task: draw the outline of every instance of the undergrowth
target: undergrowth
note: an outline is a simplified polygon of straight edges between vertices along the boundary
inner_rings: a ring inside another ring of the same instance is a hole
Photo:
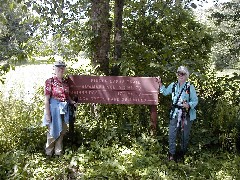
[[[44,147],[46,139],[46,128],[41,126],[41,120],[43,113],[43,89],[38,90],[31,104],[20,100],[16,100],[12,95],[6,101],[1,97],[0,107],[0,179],[115,179],[188,179],[240,179],[240,158],[238,152],[239,135],[238,118],[239,112],[238,99],[236,95],[232,94],[220,94],[226,89],[220,89],[226,81],[229,84],[228,78],[220,83],[217,81],[208,81],[212,86],[216,86],[212,90],[208,83],[204,86],[198,86],[201,96],[198,109],[198,120],[193,123],[192,131],[189,149],[185,157],[184,161],[174,162],[167,161],[168,143],[168,119],[167,98],[163,99],[158,107],[158,126],[155,134],[151,134],[150,123],[150,115],[148,106],[127,105],[101,105],[81,104],[78,106],[74,137],[68,133],[64,138],[64,154],[60,157],[55,157],[47,158],[44,153]],[[237,84],[232,83],[232,87],[233,93],[237,91]],[[205,87],[209,91],[204,91]],[[227,108],[231,105],[232,108]]]

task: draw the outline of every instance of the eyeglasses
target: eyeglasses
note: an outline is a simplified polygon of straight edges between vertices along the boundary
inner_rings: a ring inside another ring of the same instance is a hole
[[[186,75],[186,73],[178,72],[177,71],[177,76],[181,76],[181,77]]]

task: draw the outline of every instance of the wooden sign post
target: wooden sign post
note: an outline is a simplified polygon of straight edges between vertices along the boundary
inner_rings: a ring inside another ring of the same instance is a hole
[[[101,76],[69,75],[70,96],[73,98],[77,97],[79,103],[90,103],[113,104],[129,104],[150,105],[151,116],[151,124],[153,129],[156,130],[157,118],[157,113],[158,95],[159,91],[158,90],[159,86],[157,82],[155,77],[139,77],[117,76]]]

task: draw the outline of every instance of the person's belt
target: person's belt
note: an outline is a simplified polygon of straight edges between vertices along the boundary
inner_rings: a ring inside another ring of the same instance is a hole
[[[62,98],[53,97],[52,98],[61,102],[66,102],[67,100],[66,99],[64,100],[60,99]]]

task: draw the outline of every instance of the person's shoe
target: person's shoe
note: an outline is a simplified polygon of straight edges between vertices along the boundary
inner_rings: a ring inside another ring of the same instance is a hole
[[[45,152],[45,155],[48,156],[52,156],[53,153],[51,152]]]
[[[60,153],[55,153],[55,156],[61,156],[62,155],[61,151]]]
[[[184,162],[185,151],[182,151],[182,149],[179,153],[179,158],[178,156],[179,161]]]
[[[173,158],[175,157],[171,156],[169,157],[169,161],[171,161],[175,159]]]
[[[52,158],[52,154],[44,154],[46,155],[46,159],[51,159]]]
[[[174,155],[170,153],[169,152],[168,159],[170,161],[175,161]]]
[[[62,150],[55,150],[55,155],[57,156],[61,156],[63,152]]]

